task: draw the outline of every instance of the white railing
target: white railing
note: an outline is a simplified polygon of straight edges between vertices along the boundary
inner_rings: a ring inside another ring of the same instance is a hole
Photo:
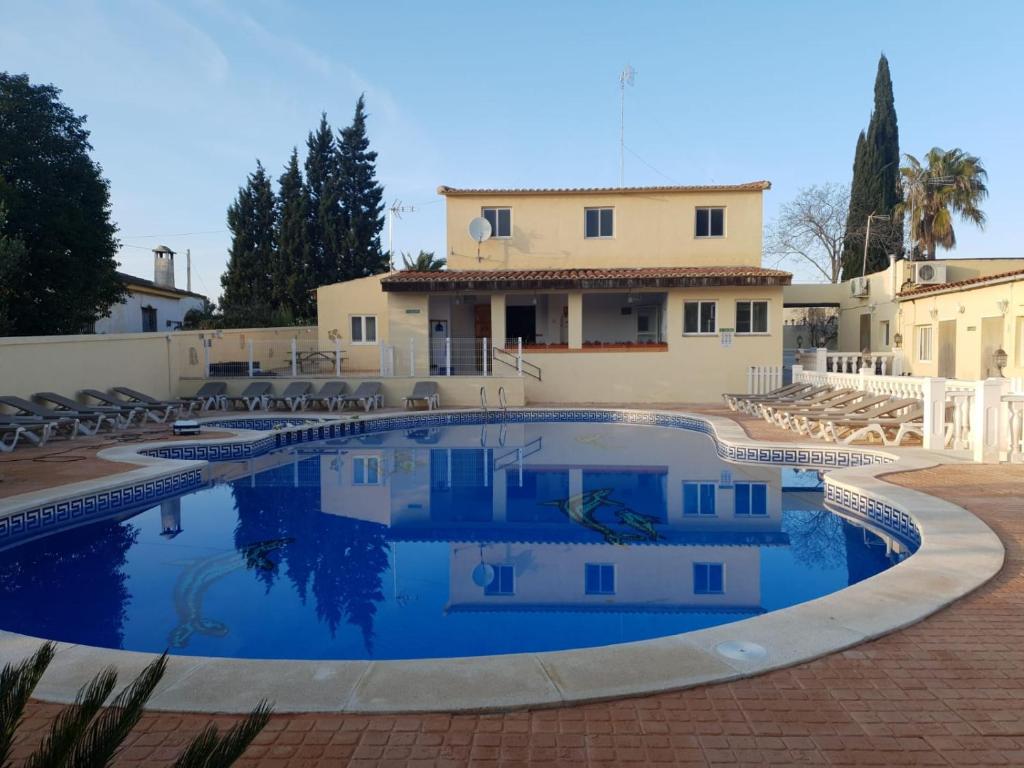
[[[876,375],[902,375],[902,355],[895,352],[869,352],[866,356],[861,352],[831,352],[823,348],[817,349],[796,351],[796,360],[806,370],[813,370],[819,372],[850,373],[856,374],[865,368],[873,369]]]
[[[747,394],[762,394],[770,392],[782,385],[783,371],[783,366],[749,366],[747,374]]]
[[[923,447],[936,450],[945,448],[970,451],[972,458],[977,462],[993,463],[1002,460],[1024,464],[1024,393],[1013,394],[1014,385],[1009,379],[961,380],[924,377],[885,376],[874,375],[869,367],[856,374],[832,372],[806,371],[798,364],[793,369],[793,382],[820,386],[852,389],[893,398],[921,400],[924,412]]]

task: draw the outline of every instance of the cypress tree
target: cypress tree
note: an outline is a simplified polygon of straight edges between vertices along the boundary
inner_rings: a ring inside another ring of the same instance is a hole
[[[871,273],[885,269],[888,264],[888,254],[902,252],[902,217],[896,215],[895,208],[902,200],[899,166],[900,159],[898,127],[888,60],[883,54],[879,61],[874,88],[874,105],[867,132],[860,132],[854,162],[843,256],[843,280],[861,275],[863,269],[864,243],[868,215],[873,213],[891,216],[890,222],[876,221],[872,223],[872,234],[868,249],[867,272]]]
[[[228,267],[221,279],[223,290],[222,305],[226,323],[229,327],[262,326],[270,323],[274,307],[272,272],[276,259],[275,252],[277,208],[271,180],[258,160],[257,168],[248,178],[245,186],[240,188],[237,198],[228,209],[227,220],[232,237]]]
[[[383,187],[377,183],[375,175],[376,152],[369,149],[369,140],[366,134],[365,100],[362,94],[358,99],[352,124],[341,131],[338,143],[339,184],[340,202],[344,226],[341,246],[337,253],[340,279],[352,279],[387,271],[389,266],[388,256],[381,250],[380,236],[384,223]]]
[[[312,280],[318,286],[340,281],[335,255],[342,239],[343,226],[338,194],[339,172],[338,154],[332,129],[327,120],[326,113],[322,113],[317,131],[310,132],[307,138],[307,154],[305,166],[308,201],[309,226],[308,231]]]
[[[277,206],[278,229],[272,283],[275,307],[290,314],[297,321],[315,321],[316,316],[314,300],[310,290],[317,287],[310,255],[309,230],[309,198],[299,165],[297,150],[294,148],[284,172],[279,179]]]

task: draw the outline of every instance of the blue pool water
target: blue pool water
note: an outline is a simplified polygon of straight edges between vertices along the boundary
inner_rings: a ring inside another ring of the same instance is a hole
[[[601,423],[530,423],[422,428],[348,437],[279,451],[248,462],[211,465],[209,486],[151,508],[47,536],[0,552],[0,629],[70,642],[141,651],[245,658],[382,659],[468,656],[587,647],[658,637],[731,622],[812,599],[869,577],[895,564],[911,550],[902,542],[864,529],[824,509],[818,471],[722,462],[709,437],[680,429]]]

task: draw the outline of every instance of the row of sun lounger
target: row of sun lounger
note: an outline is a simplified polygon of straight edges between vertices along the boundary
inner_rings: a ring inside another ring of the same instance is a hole
[[[11,395],[0,395],[0,451],[11,452],[21,439],[41,447],[57,435],[73,439],[79,435],[96,435],[102,428],[120,429],[149,420],[159,423],[201,410],[237,408],[252,411],[259,409],[284,408],[292,412],[317,407],[339,411],[351,406],[369,411],[384,405],[381,382],[362,382],[351,394],[343,381],[327,381],[316,393],[311,382],[292,382],[280,394],[274,395],[270,381],[252,382],[239,396],[229,396],[224,382],[207,382],[192,396],[169,400],[160,399],[127,387],[114,387],[108,392],[95,389],[80,390],[77,400],[52,392],[37,392],[31,400]],[[418,382],[404,401],[407,408],[422,402],[430,410],[441,406],[436,382]]]
[[[850,389],[834,388],[804,384],[791,384],[762,395],[728,394],[723,396],[730,409],[762,417],[769,422],[807,436],[844,444],[876,438],[886,446],[901,445],[908,437],[923,437],[923,403],[917,399],[896,398]]]

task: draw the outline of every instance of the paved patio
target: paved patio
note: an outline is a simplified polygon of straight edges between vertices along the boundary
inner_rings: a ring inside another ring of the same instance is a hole
[[[957,465],[888,476],[892,482],[946,498],[971,510],[989,524],[1006,544],[1007,558],[1002,573],[977,592],[915,626],[844,652],[754,678],[675,693],[557,709],[492,715],[424,716],[276,715],[239,766],[560,765],[575,764],[756,765],[1024,765],[1024,593],[1021,570],[1024,535],[1024,467]],[[169,765],[182,746],[208,722],[207,717],[155,713],[147,714],[129,738],[117,765]],[[16,760],[38,739],[59,707],[34,701],[24,726]],[[753,437],[783,439],[783,433],[763,423],[740,419]],[[218,717],[217,723],[228,726],[236,718]]]

